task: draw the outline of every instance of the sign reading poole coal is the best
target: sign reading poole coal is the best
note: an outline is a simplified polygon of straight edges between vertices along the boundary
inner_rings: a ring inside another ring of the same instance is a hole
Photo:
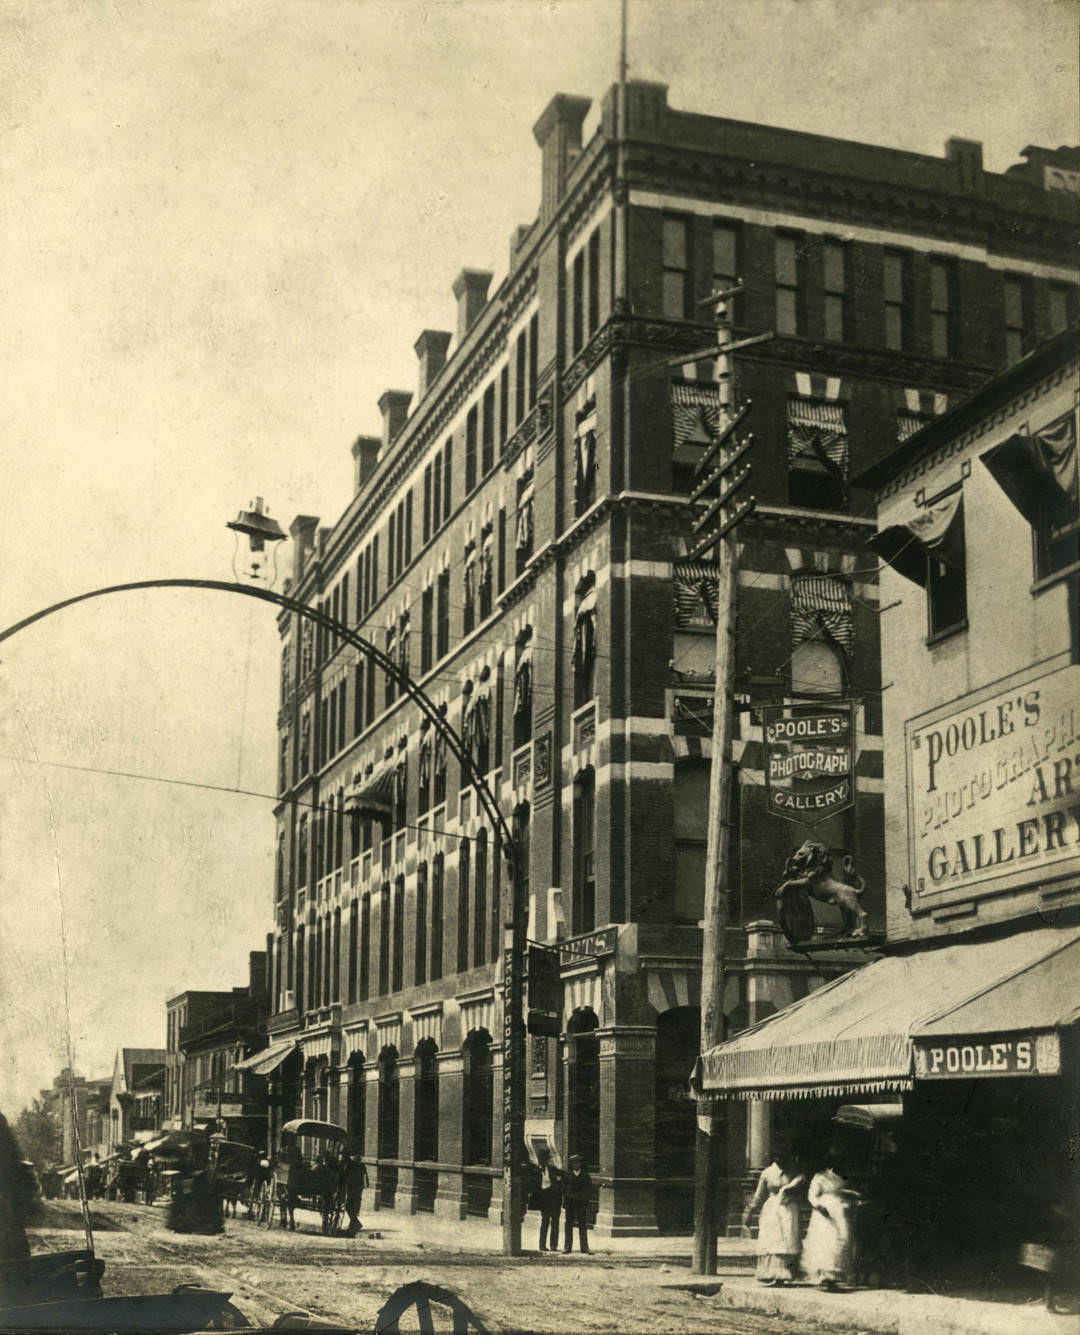
[[[762,708],[767,807],[771,813],[803,824],[814,825],[852,805],[854,800],[854,733],[852,707],[845,703],[825,706],[775,706]]]
[[[1065,665],[1049,670],[1043,665],[1000,681],[906,724],[910,877],[916,903],[929,907],[952,899],[1005,892],[1024,885],[1046,885],[1080,872],[1080,667]]]

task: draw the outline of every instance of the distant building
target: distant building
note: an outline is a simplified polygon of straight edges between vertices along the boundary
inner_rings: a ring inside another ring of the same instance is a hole
[[[137,1099],[152,1090],[160,1091],[163,1087],[166,1050],[143,1048],[122,1048],[117,1051],[110,1090],[107,1150],[111,1152],[121,1145],[132,1140],[137,1130],[154,1130],[151,1112],[151,1125],[142,1125],[146,1118],[146,1105],[137,1106]]]
[[[239,1061],[265,1046],[266,994],[265,983],[266,955],[262,952],[249,953],[249,984],[225,992],[187,991],[167,1002],[167,1041],[165,1095],[166,1121],[170,1129],[204,1126],[223,1133],[230,1139],[260,1145],[266,1141],[266,1085],[236,1068]]]
[[[67,1067],[54,1079],[52,1089],[41,1091],[42,1097],[55,1116],[61,1129],[62,1163],[66,1165],[74,1163],[76,1131],[79,1145],[85,1155],[96,1151],[104,1153],[108,1143],[109,1103],[112,1081],[108,1078],[88,1081],[85,1077],[77,1075],[73,1078]]]
[[[1076,198],[1034,169],[1071,160],[1032,148],[1020,174],[986,172],[980,144],[953,138],[940,158],[674,110],[662,84],[635,82],[604,97],[595,133],[583,142],[589,99],[557,94],[533,127],[540,150],[540,215],[513,235],[507,277],[466,269],[455,279],[456,329],[418,334],[418,389],[381,395],[382,435],[355,440],[355,490],[332,525],[297,516],[292,594],[360,631],[412,676],[460,734],[526,852],[529,938],[558,952],[556,1032],[529,1036],[527,1142],[584,1157],[597,1185],[597,1228],[614,1235],[689,1228],[696,1114],[686,1083],[700,1048],[701,932],[717,630],[734,630],[740,712],[736,734],[727,1023],[736,1031],[829,981],[864,956],[796,954],[769,919],[788,855],[808,834],[856,861],[872,926],[886,924],[880,619],[889,624],[871,551],[873,494],[858,476],[1077,315]],[[270,1045],[251,1067],[267,1075],[275,1125],[299,1112],[344,1122],[373,1165],[378,1208],[498,1216],[502,1187],[502,861],[469,779],[416,707],[355,651],[301,619],[283,615]],[[740,526],[736,624],[716,604],[716,567],[693,558],[688,493],[718,417],[711,359],[672,364],[716,341],[706,297],[743,279],[733,312],[738,335],[775,334],[737,356],[735,396],[752,401],[754,515]],[[853,702],[850,804],[811,829],[769,811],[760,707],[808,700]],[[771,1106],[739,1104],[728,1127],[730,1200],[771,1152]]]

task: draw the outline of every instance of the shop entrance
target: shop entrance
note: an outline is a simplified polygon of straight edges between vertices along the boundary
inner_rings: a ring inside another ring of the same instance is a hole
[[[659,1231],[669,1233],[689,1233],[693,1227],[693,1190],[696,1118],[695,1106],[690,1094],[689,1078],[700,1049],[700,1010],[696,1007],[680,1007],[660,1014],[657,1023],[655,1073],[655,1209]]]

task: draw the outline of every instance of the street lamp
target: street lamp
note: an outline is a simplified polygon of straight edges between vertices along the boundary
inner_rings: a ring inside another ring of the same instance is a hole
[[[503,899],[504,943],[504,1021],[503,1254],[510,1256],[520,1255],[524,1179],[520,1157],[524,1141],[526,1032],[523,1010],[526,933],[523,868],[518,844],[484,776],[478,771],[468,748],[437,706],[400,666],[355,630],[322,611],[260,583],[243,584],[209,579],[167,578],[131,582],[95,589],[47,606],[0,631],[0,643],[50,615],[80,603],[111,594],[166,588],[202,589],[253,598],[278,607],[314,623],[355,647],[367,660],[392,677],[403,694],[407,695],[444,739],[476,790],[478,802],[490,821],[508,864]],[[246,534],[252,542],[279,539],[266,531],[251,534],[247,519],[260,511],[244,512],[230,527]]]

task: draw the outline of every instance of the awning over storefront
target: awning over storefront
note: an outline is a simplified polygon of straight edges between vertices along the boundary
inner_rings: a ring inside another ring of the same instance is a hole
[[[1045,1046],[1046,1063],[1038,1065],[1034,1035],[1050,1035],[1080,1017],[1080,930],[1049,927],[992,940],[928,947],[909,955],[887,957],[832,982],[702,1056],[697,1075],[704,1094],[730,1098],[801,1098],[912,1089],[916,1076],[915,1055],[919,1040],[947,1034],[973,1040],[958,1047],[955,1069],[945,1067],[954,1058],[943,1056],[935,1075],[1051,1074],[1057,1039]],[[1032,1045],[1025,1057],[1023,1043]]]
[[[258,1075],[268,1075],[277,1069],[297,1048],[297,1043],[291,1039],[273,1044],[237,1063],[236,1069]]]

